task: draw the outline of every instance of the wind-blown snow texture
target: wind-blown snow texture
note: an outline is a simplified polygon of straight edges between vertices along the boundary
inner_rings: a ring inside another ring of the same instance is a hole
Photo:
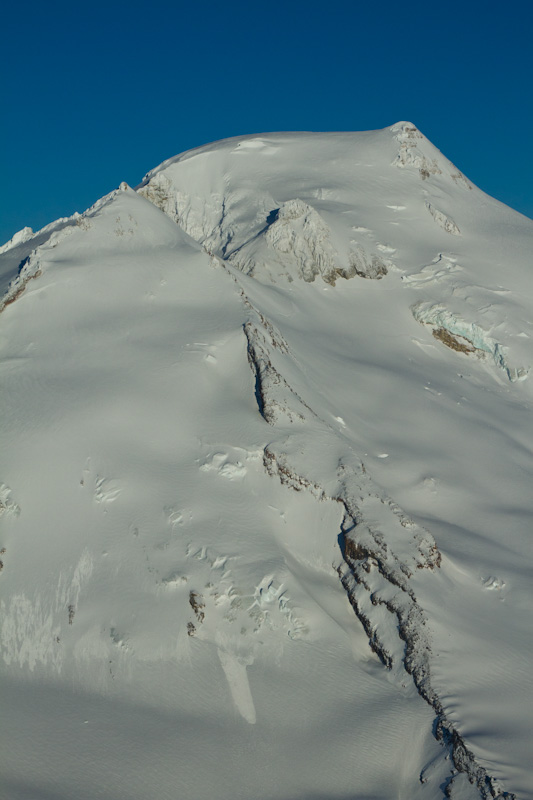
[[[531,798],[531,517],[533,312],[531,261],[533,223],[479,191],[409,122],[381,131],[352,134],[271,134],[226,140],[177,156],[151,172],[135,192],[125,184],[80,216],[59,220],[36,234],[26,228],[0,250],[0,360],[3,419],[0,455],[1,589],[0,651],[3,674],[2,772],[8,800],[140,799],[267,800]]]

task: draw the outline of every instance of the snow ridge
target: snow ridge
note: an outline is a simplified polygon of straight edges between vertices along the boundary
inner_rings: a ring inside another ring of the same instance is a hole
[[[91,220],[120,193],[126,191],[132,191],[124,181],[120,187],[100,199],[82,214],[77,213],[67,218],[61,218],[46,226],[36,233],[26,227],[0,249],[0,254],[21,251],[26,253],[18,265],[17,274],[12,278],[0,299],[0,313],[8,306],[14,302],[24,293],[29,282],[41,276],[45,268],[46,252],[56,248],[66,237],[89,230],[92,224]]]
[[[14,234],[12,238],[0,247],[0,254],[2,254],[33,237],[34,233],[31,227],[26,226],[22,229]]]

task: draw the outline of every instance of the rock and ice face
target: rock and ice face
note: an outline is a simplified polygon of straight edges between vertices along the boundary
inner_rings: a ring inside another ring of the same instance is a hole
[[[528,698],[531,694],[530,478],[533,453],[531,418],[531,222],[480,192],[409,122],[381,131],[356,134],[269,134],[225,140],[176,157],[152,171],[135,191],[124,185],[83,214],[59,221],[34,234],[27,228],[0,250],[0,366],[4,398],[0,450],[0,656],[7,693],[2,748],[7,797],[166,798],[275,799],[348,797],[477,800],[493,797],[532,800]]]

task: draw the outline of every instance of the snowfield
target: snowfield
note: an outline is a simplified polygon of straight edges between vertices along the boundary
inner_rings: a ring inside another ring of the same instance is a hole
[[[1,767],[5,800],[252,800],[437,800],[533,800],[532,735],[532,516],[533,222],[479,191],[409,122],[364,133],[279,133],[224,140],[172,158],[150,172],[136,190],[123,184],[83,214],[57,221],[35,234],[27,227],[0,249],[0,377],[2,417],[0,451],[0,647],[2,678]]]

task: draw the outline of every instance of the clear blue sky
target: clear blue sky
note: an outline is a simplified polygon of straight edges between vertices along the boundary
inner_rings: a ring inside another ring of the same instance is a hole
[[[239,134],[281,130],[362,130],[382,128],[402,119],[412,120],[477,186],[527,215],[533,217],[533,97],[532,50],[533,10],[530,0],[493,4],[471,0],[427,3],[419,0],[312,3],[288,0],[284,3],[233,2],[227,3],[114,0],[79,3],[30,1],[6,5],[0,15],[2,35],[0,61],[2,184],[0,212],[0,243],[26,224],[36,229],[58,217],[83,210],[124,180],[135,186],[147,171],[172,155],[207,142]]]

